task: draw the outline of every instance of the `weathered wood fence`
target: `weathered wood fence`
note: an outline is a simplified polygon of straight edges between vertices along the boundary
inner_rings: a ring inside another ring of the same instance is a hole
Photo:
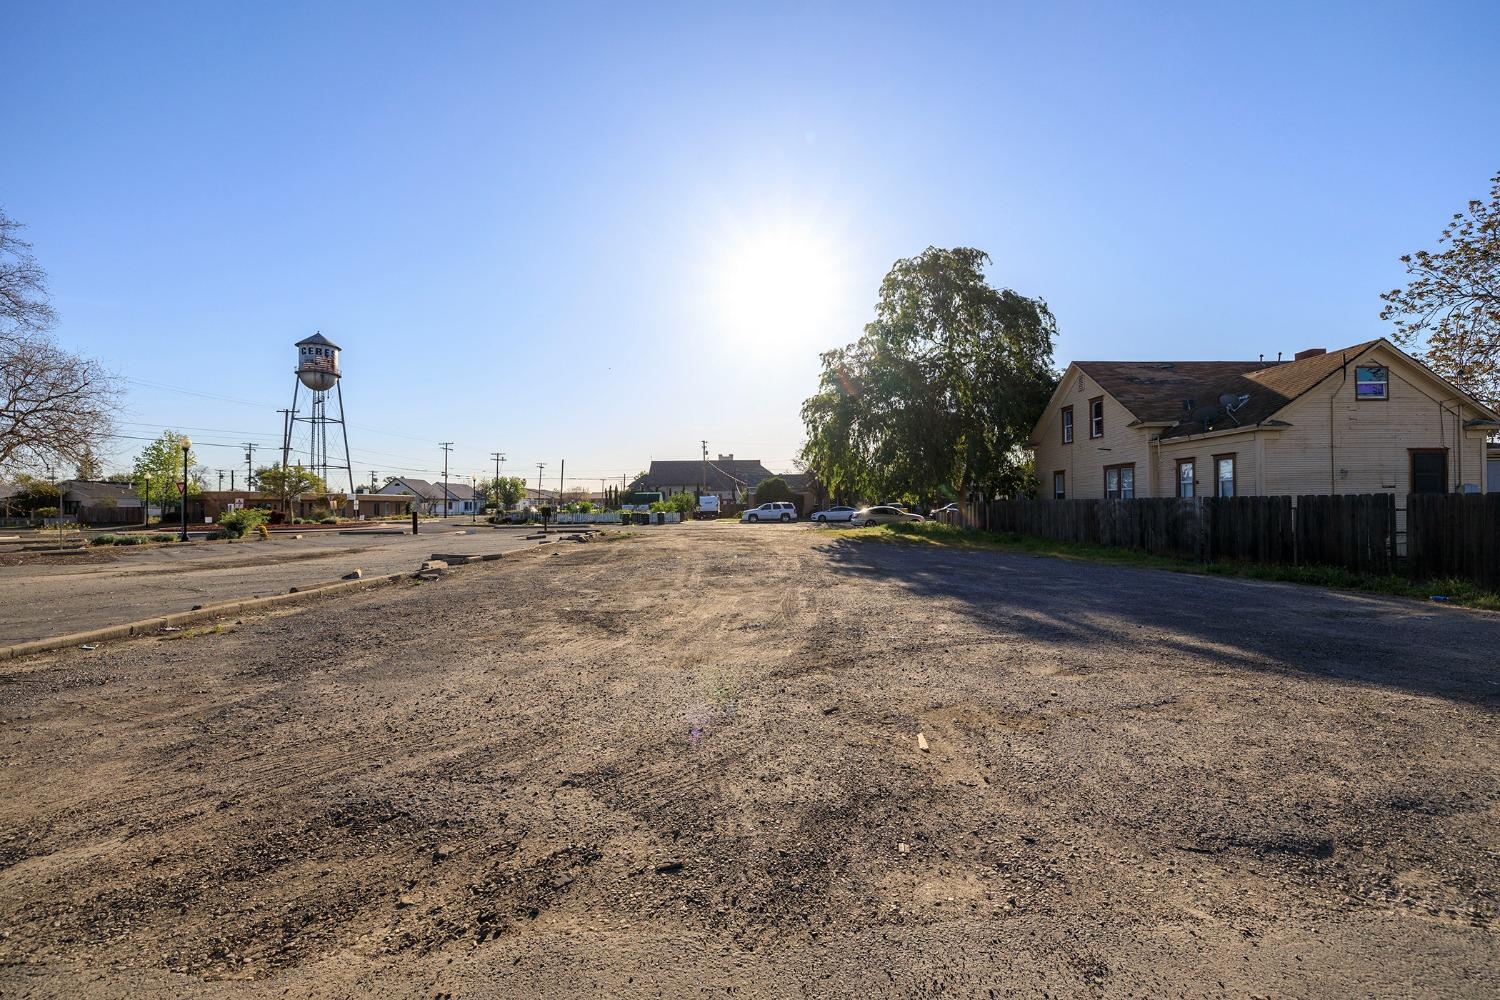
[[[1053,540],[1129,548],[1199,561],[1230,559],[1289,565],[1325,565],[1372,573],[1406,572],[1418,578],[1458,576],[1491,586],[1500,586],[1500,495],[1414,495],[1407,497],[1406,558],[1399,557],[1396,496],[1390,494],[1173,499],[1089,500],[1007,500],[961,504],[959,512],[944,519],[968,528],[1025,534]]]

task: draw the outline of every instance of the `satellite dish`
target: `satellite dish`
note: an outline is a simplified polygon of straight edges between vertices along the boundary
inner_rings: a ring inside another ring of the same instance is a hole
[[[1249,400],[1248,394],[1242,394],[1238,395],[1230,393],[1226,393],[1219,396],[1219,401],[1220,405],[1226,412],[1231,413],[1243,407]]]

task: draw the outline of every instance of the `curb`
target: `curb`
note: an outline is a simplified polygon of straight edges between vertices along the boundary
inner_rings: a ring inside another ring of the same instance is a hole
[[[104,641],[154,634],[165,627],[175,627],[233,613],[263,609],[353,590],[371,588],[398,582],[411,574],[399,572],[382,576],[346,581],[342,580],[293,589],[290,593],[257,598],[250,598],[204,606],[196,610],[19,643],[0,648],[0,662],[11,660],[22,656]]]

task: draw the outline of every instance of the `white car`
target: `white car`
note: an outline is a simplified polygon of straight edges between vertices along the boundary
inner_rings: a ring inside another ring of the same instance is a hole
[[[850,521],[856,509],[848,506],[835,505],[824,510],[815,512],[810,515],[810,520],[816,523],[841,522]]]
[[[900,522],[920,523],[926,520],[922,515],[912,513],[887,505],[880,505],[866,508],[856,511],[851,518],[852,526],[876,525]]]
[[[742,523],[757,523],[763,521],[772,521],[787,522],[796,521],[798,517],[795,506],[789,502],[767,502],[745,511],[740,518]]]

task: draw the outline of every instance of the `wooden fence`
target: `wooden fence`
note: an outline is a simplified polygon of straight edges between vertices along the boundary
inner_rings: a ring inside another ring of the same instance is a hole
[[[1092,500],[1006,500],[964,504],[945,520],[965,527],[1030,535],[1053,540],[1129,548],[1198,561],[1230,559],[1285,565],[1321,565],[1379,574],[1405,572],[1417,578],[1457,576],[1489,586],[1500,586],[1500,495],[1412,495],[1407,498],[1406,523],[1407,558],[1399,558],[1396,496],[1391,494],[1174,499]]]

